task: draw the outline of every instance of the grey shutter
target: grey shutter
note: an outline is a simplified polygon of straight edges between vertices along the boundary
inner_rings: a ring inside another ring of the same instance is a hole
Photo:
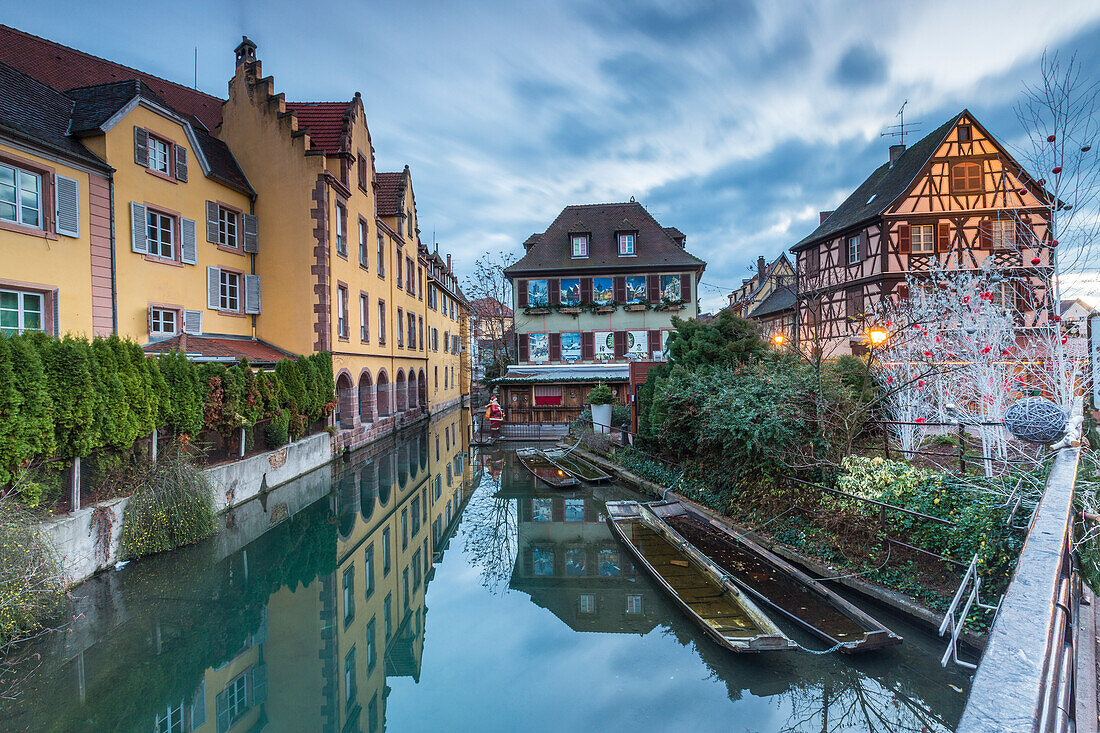
[[[183,146],[175,145],[175,176],[177,180],[184,182],[188,180],[187,150]]]
[[[135,163],[145,167],[148,166],[148,132],[143,128],[136,126],[134,128],[134,155]]]
[[[260,663],[253,667],[251,677],[253,694],[252,705],[259,705],[265,702],[267,698],[267,679],[266,664]]]
[[[245,305],[244,312],[247,314],[259,314],[261,305],[260,290],[260,277],[255,275],[244,274]]]
[[[206,203],[206,239],[209,243],[220,244],[220,234],[219,207],[217,203],[209,200]]]
[[[202,312],[193,310],[184,310],[182,317],[182,332],[193,335],[200,335],[202,332]]]
[[[181,262],[185,264],[197,265],[197,225],[195,221],[187,218],[181,218]]]
[[[132,251],[143,254],[148,254],[147,225],[147,215],[145,206],[131,201]]]
[[[248,253],[258,253],[258,217],[252,214],[243,214],[244,226],[244,251]]]
[[[59,290],[55,288],[52,292],[51,302],[52,300],[52,335],[55,337],[59,337],[61,332],[59,326]]]
[[[220,310],[220,268],[207,266],[207,293],[208,301],[207,308],[214,310]]]
[[[74,179],[59,175],[55,175],[56,228],[58,234],[74,237],[80,237],[79,186],[78,182]]]

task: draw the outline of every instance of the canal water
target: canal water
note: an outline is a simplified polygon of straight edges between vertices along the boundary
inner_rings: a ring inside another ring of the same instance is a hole
[[[506,449],[478,449],[468,445],[468,412],[455,412],[301,478],[225,515],[225,529],[207,542],[108,572],[74,590],[69,626],[34,647],[15,702],[0,702],[0,731],[127,731],[160,732],[355,731],[925,731],[952,730],[961,715],[969,682],[965,674],[938,666],[942,643],[890,613],[871,611],[906,639],[903,646],[861,656],[817,655],[798,650],[767,655],[734,655],[717,646],[683,616],[620,547],[604,523],[604,501],[641,497],[615,484],[562,493],[538,485]],[[806,647],[821,648],[814,640],[785,628]]]

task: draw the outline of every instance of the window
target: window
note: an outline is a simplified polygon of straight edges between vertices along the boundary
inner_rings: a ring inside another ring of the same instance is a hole
[[[6,336],[19,334],[29,330],[43,330],[43,294],[8,290],[0,290],[0,333]]]
[[[350,565],[342,574],[343,592],[343,602],[344,622],[345,628],[353,620],[355,613],[354,582],[354,565]]]
[[[147,234],[148,254],[169,259],[174,259],[174,217],[151,210],[147,210]]]
[[[382,538],[383,564],[383,575],[386,576],[390,572],[391,566],[391,555],[390,532],[389,526],[383,529]]]
[[[953,165],[951,169],[951,189],[953,193],[979,192],[983,190],[981,167],[978,163],[965,162]]]
[[[376,618],[372,617],[368,623],[366,629],[367,659],[367,670],[369,674],[374,669],[377,659],[375,638],[376,632]]]
[[[0,165],[0,220],[6,221],[40,229],[44,228],[42,185],[42,178],[39,174],[6,165]]]
[[[971,126],[967,124],[963,124],[958,126],[958,140],[961,142],[968,142],[972,140],[972,133]]]
[[[179,314],[175,309],[150,308],[150,334],[156,336],[170,336],[176,334]]]
[[[449,372],[446,366],[444,368],[444,390],[449,389]]]
[[[1004,249],[1016,247],[1016,224],[1014,220],[990,220],[991,246],[995,249]]]
[[[626,614],[642,614],[642,595],[626,595]]]
[[[369,308],[368,304],[369,298],[366,294],[360,294],[359,302],[360,308],[360,324],[361,322],[360,335],[361,341],[365,343],[369,341]]]
[[[420,316],[417,317],[418,325],[418,330],[419,338],[418,340],[419,350],[425,350],[424,335],[424,327],[423,318]]]
[[[406,260],[406,267],[407,271],[406,276],[406,281],[407,291],[411,294],[415,294],[415,277],[416,267],[415,263],[412,259],[407,257]]]
[[[631,256],[635,255],[635,239],[636,235],[633,233],[620,233],[618,236],[618,247],[620,256]]]
[[[219,244],[226,247],[235,248],[238,246],[237,220],[237,212],[224,207],[218,206]]]
[[[595,598],[594,594],[579,594],[579,612],[583,614],[590,614],[595,613]]]
[[[571,238],[571,256],[574,258],[583,258],[588,257],[588,235],[573,235]]]
[[[934,225],[929,224],[927,225],[915,225],[911,227],[911,252],[915,254],[930,254],[934,253]]]
[[[347,710],[351,710],[355,706],[357,695],[357,690],[355,661],[356,653],[354,644],[345,657],[344,666],[344,682],[345,704]]]
[[[423,300],[423,269],[418,266],[417,269],[417,291],[418,299]]]
[[[847,258],[848,264],[853,264],[859,262],[861,259],[861,236],[858,234],[847,237]]]
[[[402,572],[403,600],[403,606],[406,611],[410,608],[409,569],[407,566]]]
[[[450,342],[449,332],[445,332],[443,340],[444,344],[444,351],[445,353],[449,352],[449,348]]]
[[[369,268],[369,259],[367,246],[368,230],[368,226],[365,220],[360,219],[358,224],[359,246],[359,265],[365,269]]]
[[[335,224],[336,232],[336,250],[339,255],[346,258],[347,254],[346,230],[347,214],[346,207],[342,204],[337,203],[336,206],[336,220]]]
[[[220,273],[219,309],[225,311],[239,311],[239,275],[240,274],[222,269]]]
[[[387,595],[384,601],[384,630],[385,638],[388,640],[392,634],[393,629],[392,622],[392,593]]]
[[[407,549],[409,536],[409,522],[408,509],[407,507],[402,510],[401,520],[402,530],[402,550]]]
[[[248,709],[247,696],[247,672],[240,675],[230,682],[226,687],[216,698],[217,729],[219,733],[225,733],[241,718]]]
[[[348,294],[346,286],[338,286],[337,293],[337,326],[338,336],[343,339],[347,339],[349,334],[348,325]]]
[[[401,348],[404,344],[403,328],[402,327],[404,319],[404,312],[402,308],[398,307],[397,310],[397,346]]]
[[[155,733],[184,733],[183,714],[183,704],[182,702],[174,707],[169,706],[164,714],[158,713],[155,718]]]
[[[379,299],[378,308],[379,325],[378,334],[378,341],[379,345],[384,345],[386,342],[386,313],[385,302]]]
[[[385,244],[384,237],[380,232],[377,236],[377,268],[379,277],[385,277]]]
[[[562,387],[559,385],[535,385],[534,390],[534,404],[537,406],[560,406],[562,403]]]
[[[410,349],[416,349],[416,319],[415,314],[411,312],[407,314],[408,322],[408,345]]]
[[[165,141],[149,135],[148,144],[148,168],[166,175],[170,175],[170,153],[169,144]]]
[[[396,285],[398,289],[403,289],[403,277],[401,265],[402,261],[402,250],[399,246],[396,251],[395,267]]]
[[[413,579],[412,586],[412,591],[414,592],[419,589],[422,577],[421,554],[421,550],[417,549],[414,553],[412,559],[412,575]]]
[[[364,561],[366,590],[365,591],[365,598],[369,600],[375,590],[374,573],[374,547],[372,543],[365,551]]]

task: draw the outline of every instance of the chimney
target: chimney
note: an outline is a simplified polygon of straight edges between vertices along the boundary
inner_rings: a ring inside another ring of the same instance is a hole
[[[243,64],[255,62],[257,46],[246,36],[242,36],[242,40],[235,50],[236,66],[239,67]]]
[[[834,213],[832,209],[828,211],[820,211],[819,214],[820,219],[819,224],[824,223],[831,214]]]
[[[889,147],[890,165],[892,167],[902,155],[905,150],[905,144],[896,144]]]
[[[757,260],[758,284],[762,286],[765,280],[766,262],[764,256],[759,256]]]
[[[451,270],[451,254],[448,253],[446,256],[446,261],[447,271],[450,272]]]

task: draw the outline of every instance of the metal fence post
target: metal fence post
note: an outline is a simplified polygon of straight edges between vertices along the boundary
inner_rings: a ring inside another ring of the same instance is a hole
[[[72,511],[75,512],[80,509],[81,495],[81,456],[76,456],[73,461],[71,479],[71,495]]]

